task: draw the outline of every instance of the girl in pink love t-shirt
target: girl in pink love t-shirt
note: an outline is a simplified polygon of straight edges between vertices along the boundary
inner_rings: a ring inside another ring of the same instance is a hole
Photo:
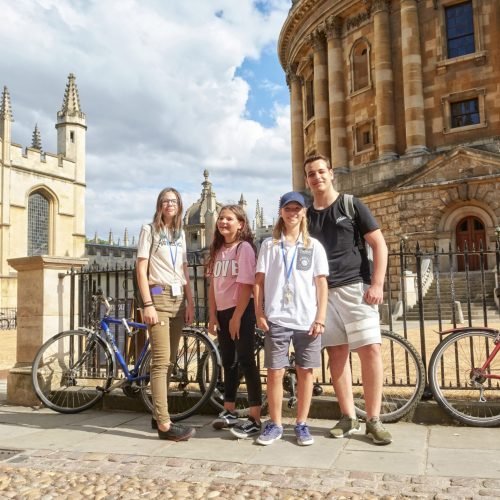
[[[221,209],[218,217],[213,241],[211,245],[207,272],[211,276],[209,294],[209,332],[217,335],[222,360],[224,376],[224,409],[213,423],[215,429],[229,428],[236,437],[245,438],[260,433],[261,427],[260,418],[262,394],[261,381],[254,354],[255,350],[255,316],[252,292],[255,280],[256,254],[253,238],[247,217],[243,209],[237,205],[226,205]],[[245,377],[249,403],[249,419],[243,422],[239,420],[235,409],[237,392],[240,381],[240,370]]]

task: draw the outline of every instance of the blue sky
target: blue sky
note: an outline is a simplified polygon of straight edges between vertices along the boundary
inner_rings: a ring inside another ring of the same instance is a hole
[[[287,106],[289,102],[289,92],[286,82],[285,75],[278,61],[276,50],[276,44],[272,43],[265,47],[260,54],[258,59],[250,58],[246,58],[241,66],[237,68],[236,75],[246,80],[250,85],[250,90],[248,100],[246,104],[246,117],[259,122],[266,127],[273,127],[275,120],[274,105]]]
[[[238,201],[242,192],[247,200],[249,216],[253,218],[258,198],[268,223],[274,218],[279,195],[291,189],[289,94],[276,54],[277,39],[291,4],[289,0],[103,0],[72,1],[68,0],[0,0],[2,27],[0,34],[0,85],[9,87],[15,123],[12,128],[13,142],[29,147],[35,123],[41,132],[43,149],[47,152],[56,152],[55,114],[60,109],[68,74],[75,73],[82,109],[87,116],[86,233],[106,238],[111,228],[117,238],[127,227],[129,234],[137,235],[142,223],[149,221],[158,192],[169,184],[181,190],[186,208],[200,197],[204,169],[208,169],[218,200],[224,203]]]

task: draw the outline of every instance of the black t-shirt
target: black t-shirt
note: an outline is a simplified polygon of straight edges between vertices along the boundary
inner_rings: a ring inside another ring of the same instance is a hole
[[[354,225],[350,218],[341,211],[339,206],[342,195],[340,194],[333,204],[323,210],[317,210],[311,205],[307,211],[309,233],[323,244],[328,257],[329,269],[328,286],[332,288],[358,282],[364,282],[370,284],[370,266],[365,252],[360,252],[357,243]],[[355,197],[353,201],[356,212],[356,223],[361,235],[379,228],[378,224],[367,206]]]

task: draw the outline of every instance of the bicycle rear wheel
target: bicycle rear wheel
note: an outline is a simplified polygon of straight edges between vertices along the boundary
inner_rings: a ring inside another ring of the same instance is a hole
[[[96,332],[75,330],[62,332],[47,341],[39,350],[33,363],[32,372],[32,383],[37,396],[45,406],[61,413],[77,413],[89,408],[96,404],[103,396],[105,390],[109,388],[113,378],[113,357],[107,346]]]
[[[384,422],[395,422],[413,410],[421,399],[425,385],[425,369],[420,356],[412,344],[398,334],[382,329],[382,338],[381,351],[383,367],[383,387],[380,419]],[[358,416],[366,419],[366,411],[362,385],[362,377],[361,366],[358,355],[351,355],[351,365],[355,408]]]
[[[180,341],[175,365],[170,376],[167,381],[168,404],[171,421],[178,421],[189,417],[197,412],[209,399],[216,383],[217,375],[217,357],[215,347],[210,339],[198,329],[184,329]],[[140,384],[141,397],[148,411],[153,412],[153,403],[149,378],[151,359],[151,351],[148,351],[139,369],[139,376],[147,376],[146,380]]]
[[[458,332],[449,335],[437,346],[432,355],[429,366],[429,376],[430,386],[436,401],[449,415],[462,423],[473,426],[486,427],[500,426],[500,381],[485,377],[489,375],[500,375],[500,356],[494,357],[487,368],[483,370],[482,367],[495,347],[496,334],[492,331],[478,330]]]

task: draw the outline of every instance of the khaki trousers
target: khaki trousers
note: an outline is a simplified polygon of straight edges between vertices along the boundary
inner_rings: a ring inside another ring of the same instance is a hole
[[[167,287],[160,295],[152,295],[152,300],[156,309],[159,323],[149,328],[152,356],[150,374],[150,379],[155,419],[161,424],[166,424],[170,422],[168,407],[167,393],[168,379],[175,363],[178,347],[184,324],[185,302],[184,295],[174,297],[171,293],[171,287]]]

